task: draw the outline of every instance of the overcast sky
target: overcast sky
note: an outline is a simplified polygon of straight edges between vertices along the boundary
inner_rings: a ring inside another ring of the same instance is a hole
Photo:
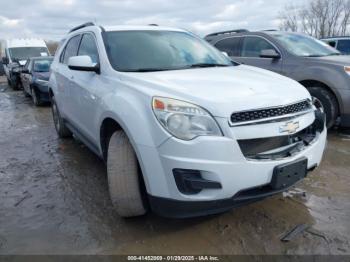
[[[270,29],[278,27],[278,12],[290,1],[285,0],[161,0],[37,0],[0,0],[0,39],[16,37],[39,37],[49,40],[60,40],[70,28],[88,21],[94,21],[102,25],[117,25],[122,24],[143,25],[153,23],[166,26],[174,26],[188,29],[202,36],[213,31],[231,29],[244,28],[252,30],[259,29]],[[293,0],[297,4],[301,4],[309,0]]]

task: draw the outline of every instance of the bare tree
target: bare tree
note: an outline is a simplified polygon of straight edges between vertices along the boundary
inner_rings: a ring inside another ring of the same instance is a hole
[[[350,13],[350,0],[311,0],[308,4],[301,6],[295,6],[287,5],[280,14],[279,17],[281,21],[280,25],[280,29],[291,31],[300,31],[318,38],[339,35],[344,35],[349,31]]]
[[[280,20],[282,21],[279,27],[280,27],[280,30],[289,31],[287,30],[294,31],[298,31],[299,27],[298,21],[299,17],[299,8],[296,6],[292,4],[290,5],[288,5],[284,8],[289,11],[287,13],[286,11],[280,12]]]

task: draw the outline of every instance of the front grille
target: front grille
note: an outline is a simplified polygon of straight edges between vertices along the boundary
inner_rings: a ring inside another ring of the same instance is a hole
[[[231,116],[231,122],[234,123],[261,120],[267,118],[277,117],[300,112],[305,111],[311,108],[311,103],[309,100],[305,100],[294,104],[283,106],[278,107],[261,109],[257,110],[253,110],[241,112],[233,113]]]
[[[316,118],[315,122],[308,127],[292,135],[262,138],[250,139],[238,140],[238,143],[243,154],[246,158],[251,159],[255,159],[259,160],[264,159],[278,159],[288,157],[294,153],[299,151],[309,145],[316,137],[317,132],[322,132],[324,127],[324,121],[319,125],[319,119]]]

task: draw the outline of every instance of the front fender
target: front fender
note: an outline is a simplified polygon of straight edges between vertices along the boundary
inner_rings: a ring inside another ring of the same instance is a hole
[[[103,112],[99,121],[100,132],[103,121],[108,118],[112,119],[118,123],[127,135],[134,149],[138,159],[142,172],[147,191],[149,194],[155,192],[158,184],[166,184],[166,181],[163,175],[163,173],[158,170],[162,170],[162,165],[159,161],[159,158],[153,157],[157,152],[157,148],[163,143],[171,137],[160,125],[154,115],[151,106],[151,97],[137,95],[139,96],[133,96],[129,89],[129,92],[124,92],[104,98],[104,102],[108,109]],[[151,183],[150,180],[156,176],[158,183]],[[102,148],[99,149],[102,153]]]
[[[299,82],[308,81],[315,81],[320,82],[328,86],[335,95],[338,101],[341,110],[342,112],[344,107],[343,100],[341,97],[342,90],[345,89],[349,90],[350,86],[350,80],[348,76],[344,73],[336,69],[332,68],[327,68],[319,66],[313,66],[311,67],[307,67],[307,70],[300,71],[296,73],[294,79]]]

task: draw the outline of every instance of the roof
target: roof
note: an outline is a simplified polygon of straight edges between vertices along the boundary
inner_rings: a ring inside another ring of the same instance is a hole
[[[121,25],[117,26],[108,26],[104,27],[105,31],[134,31],[138,30],[147,31],[145,30],[152,31],[171,31],[186,32],[185,30],[177,28],[170,27],[156,26],[150,25],[146,26],[142,25],[141,26],[131,25]]]
[[[322,38],[319,40],[350,40],[350,36],[337,36],[333,37]]]
[[[86,28],[93,27],[97,27],[104,31],[130,31],[134,30],[134,31],[138,30],[147,31],[169,31],[186,32],[186,30],[181,29],[177,28],[167,27],[158,26],[157,24],[141,25],[140,26],[134,25],[124,25],[110,26],[104,27],[94,24],[96,23],[91,22],[87,22],[87,23],[82,24],[75,27],[68,32],[68,34],[70,34],[76,32],[84,32],[85,27]]]
[[[21,38],[19,39],[11,39],[5,40],[6,46],[6,47],[10,48],[23,47],[47,47],[45,41],[41,39],[35,39],[33,38],[29,39]]]

